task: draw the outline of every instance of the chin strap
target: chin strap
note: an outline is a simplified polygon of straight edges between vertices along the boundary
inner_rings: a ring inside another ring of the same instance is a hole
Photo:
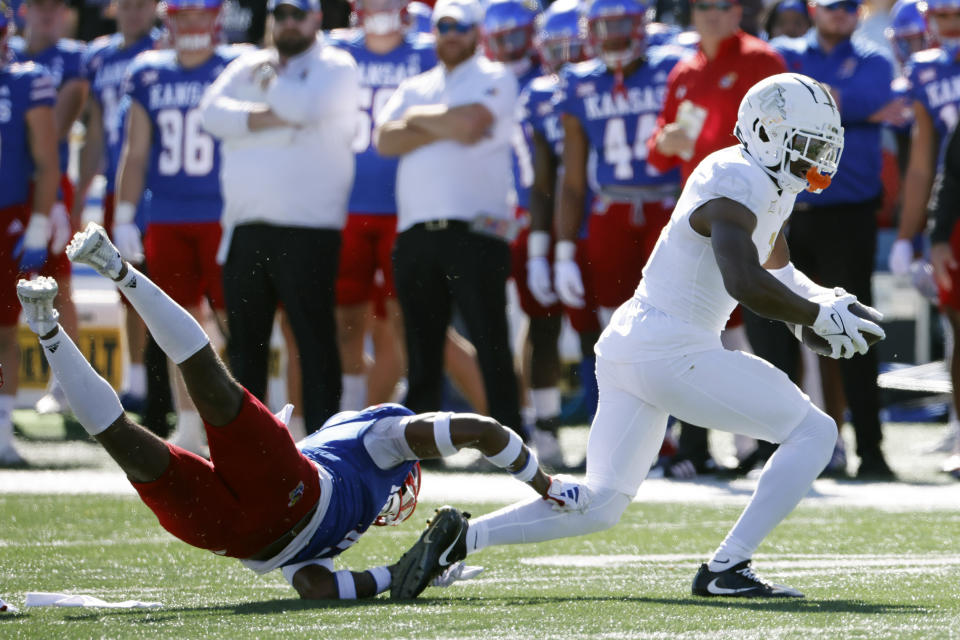
[[[623,62],[618,61],[614,70],[614,83],[612,91],[613,96],[622,95],[625,99],[627,96],[627,90],[624,83]]]

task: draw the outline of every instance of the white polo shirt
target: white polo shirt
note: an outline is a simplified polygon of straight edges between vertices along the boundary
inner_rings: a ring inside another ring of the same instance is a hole
[[[345,225],[347,204],[354,177],[354,153],[351,146],[358,124],[360,86],[357,66],[350,53],[318,43],[288,61],[265,92],[258,82],[256,70],[268,62],[277,63],[276,49],[254,50],[235,59],[208,89],[200,105],[203,127],[222,141],[221,184],[224,198],[223,239],[218,255],[222,261],[226,256],[233,228],[239,224],[259,222],[281,226],[340,229]],[[267,104],[278,116],[294,125],[250,132],[247,121],[251,108]]]
[[[430,70],[403,81],[377,116],[377,125],[401,118],[409,107],[442,104],[452,107],[478,103],[486,107],[495,119],[489,137],[473,145],[447,140],[430,143],[400,157],[397,177],[398,232],[420,222],[441,219],[471,220],[482,215],[510,220],[514,215],[508,204],[508,195],[512,189],[511,136],[516,121],[517,81],[509,69],[478,54],[448,72],[442,63]]]

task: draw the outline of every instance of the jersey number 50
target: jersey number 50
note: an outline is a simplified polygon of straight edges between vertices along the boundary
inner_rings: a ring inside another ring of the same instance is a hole
[[[215,147],[213,138],[202,130],[200,112],[193,108],[184,113],[177,109],[163,109],[157,115],[157,123],[160,133],[161,152],[158,159],[158,170],[161,175],[175,175],[182,170],[189,176],[200,176],[209,174],[213,168]]]

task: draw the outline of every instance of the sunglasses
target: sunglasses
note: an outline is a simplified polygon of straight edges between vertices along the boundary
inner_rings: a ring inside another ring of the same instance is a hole
[[[443,35],[453,32],[460,34],[465,34],[475,27],[474,25],[453,21],[441,21],[436,24],[436,27],[438,34]]]
[[[281,6],[274,9],[272,13],[276,22],[281,23],[290,18],[297,22],[305,20],[307,13],[304,11],[295,7]]]
[[[727,11],[734,7],[737,3],[724,0],[716,2],[704,2],[696,1],[692,3],[692,9],[700,11],[708,11],[714,9],[721,11]]]
[[[849,14],[853,14],[857,12],[859,7],[859,3],[852,0],[840,0],[842,1],[827,5],[821,5],[823,9],[830,11],[834,11],[842,9]]]

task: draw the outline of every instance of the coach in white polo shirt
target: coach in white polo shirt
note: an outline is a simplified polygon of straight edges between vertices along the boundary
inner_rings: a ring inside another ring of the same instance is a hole
[[[512,186],[510,145],[517,97],[516,79],[508,69],[477,54],[478,28],[484,13],[477,0],[437,0],[432,17],[439,64],[431,70],[403,81],[378,115],[375,142],[381,155],[400,156],[397,180],[398,232],[393,258],[395,284],[404,319],[409,362],[407,406],[416,411],[435,411],[441,404],[444,341],[453,306],[459,309],[478,354],[491,415],[502,423],[520,431],[519,402],[507,327],[505,283],[511,269],[506,230],[511,227],[512,215],[507,198]]]
[[[296,338],[302,372],[304,420],[311,432],[339,409],[340,365],[334,318],[334,286],[339,263],[340,233],[346,221],[346,208],[355,170],[351,143],[358,124],[359,76],[355,61],[347,52],[323,45],[315,36],[321,20],[318,0],[270,0],[268,8],[273,18],[273,46],[241,55],[209,88],[200,106],[204,128],[222,140],[223,241],[220,249],[229,332],[228,354],[232,374],[260,400],[265,397],[270,335],[278,303],[282,303]]]

